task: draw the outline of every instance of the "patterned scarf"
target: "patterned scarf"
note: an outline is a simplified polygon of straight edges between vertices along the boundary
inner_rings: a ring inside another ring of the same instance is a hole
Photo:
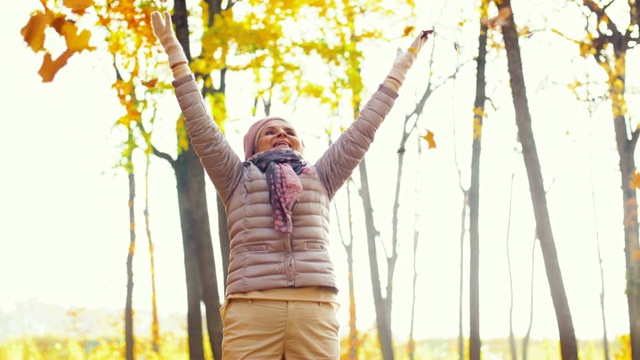
[[[275,149],[253,155],[253,156],[246,161],[253,163],[265,174],[267,183],[270,193],[269,197],[273,210],[274,230],[284,233],[291,234],[293,228],[291,216],[293,208],[298,201],[302,193],[302,186],[298,176],[303,170],[307,164],[298,153],[292,150],[279,149]]]

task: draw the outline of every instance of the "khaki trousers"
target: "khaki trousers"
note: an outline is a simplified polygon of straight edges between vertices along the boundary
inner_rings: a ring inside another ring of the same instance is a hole
[[[280,360],[285,359],[289,360],[308,359],[320,360],[339,359],[340,353],[338,333],[339,327],[333,306],[327,302],[265,300],[259,299],[233,299],[227,299],[220,311],[223,322],[223,341],[222,346],[223,360],[258,359]]]

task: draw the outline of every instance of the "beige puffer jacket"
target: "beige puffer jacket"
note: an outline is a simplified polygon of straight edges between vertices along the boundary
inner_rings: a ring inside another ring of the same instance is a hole
[[[381,85],[364,107],[356,120],[318,160],[299,175],[303,188],[303,193],[292,214],[293,230],[291,235],[281,233],[274,230],[271,206],[265,176],[255,165],[242,161],[229,145],[210,115],[192,75],[174,81],[175,92],[187,125],[192,144],[226,208],[231,245],[226,294],[278,288],[317,286],[337,289],[334,269],[329,254],[329,233],[330,202],[337,191],[349,177],[364,156],[374,138],[375,133],[394,103],[398,93]]]

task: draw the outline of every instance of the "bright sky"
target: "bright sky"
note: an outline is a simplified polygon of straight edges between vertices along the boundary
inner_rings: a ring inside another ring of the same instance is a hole
[[[125,265],[128,242],[127,182],[122,170],[112,168],[119,156],[116,147],[123,137],[112,126],[120,111],[111,90],[110,60],[96,53],[75,56],[51,84],[42,84],[37,73],[41,59],[24,46],[19,31],[39,2],[0,0],[6,11],[0,26],[4,41],[0,64],[4,79],[1,151],[4,155],[4,173],[0,185],[0,311],[11,311],[15,303],[30,299],[70,307],[124,307],[126,278]],[[577,336],[599,338],[602,332],[599,304],[600,283],[589,177],[589,143],[593,146],[594,189],[606,287],[606,309],[610,335],[628,331],[624,285],[624,265],[619,184],[612,126],[605,106],[591,123],[587,114],[565,90],[557,89],[529,99],[546,183],[555,178],[548,199],[554,233]],[[416,141],[410,141],[405,175],[411,180],[417,167],[421,170],[421,239],[419,250],[416,337],[457,335],[461,193],[452,149],[456,141],[464,178],[469,177],[470,112],[473,90],[464,85],[476,72],[468,69],[453,87],[444,88],[427,106],[428,118],[420,123],[436,133],[437,149],[426,152],[421,160],[411,158]],[[481,333],[483,337],[508,335],[509,286],[505,253],[508,199],[511,174],[515,170],[514,205],[510,242],[514,276],[516,336],[524,336],[528,323],[532,240],[534,228],[526,175],[521,158],[514,155],[515,126],[506,87],[491,95],[499,106],[484,128],[481,189]],[[153,159],[150,207],[156,253],[159,311],[163,312],[186,311],[183,262],[174,177],[165,161]],[[374,182],[375,214],[383,238],[390,236],[391,174],[395,174],[395,155],[404,109],[411,107],[414,86],[410,80],[369,154],[369,173]],[[570,51],[565,43],[552,43],[543,33],[524,45],[525,64],[543,73],[529,76],[534,81],[544,78],[568,82],[567,68],[576,63],[557,61]],[[400,338],[407,335],[410,314],[411,246],[407,241],[401,247],[395,282],[394,329]],[[557,329],[541,255],[536,248],[533,336],[556,337]],[[360,329],[370,327],[374,321],[364,235],[356,237],[356,281]],[[145,234],[140,224],[135,262],[135,308],[149,308],[148,260]],[[344,252],[334,228],[335,242],[332,250],[341,283],[340,323],[348,325],[348,303]],[[293,122],[311,136],[305,139],[312,159],[325,143],[312,137],[321,131],[319,115],[298,110],[292,113],[305,115],[304,122],[299,118]],[[377,59],[364,71],[371,89],[383,77],[394,56],[376,48]],[[158,122],[158,143],[171,153],[174,125],[169,114],[165,122]],[[401,235],[407,240],[413,237],[413,203],[404,200]],[[507,70],[503,60],[495,60],[488,70],[498,72]],[[230,140],[239,146],[241,129],[230,129]],[[138,176],[138,203],[143,201],[143,176]],[[168,113],[176,112],[174,98],[165,99]],[[538,56],[535,48],[545,48],[549,56]],[[404,199],[413,199],[413,189],[407,189]],[[457,122],[457,137],[453,138],[453,119]],[[215,206],[209,206],[214,227]],[[137,223],[143,224],[141,205]],[[468,314],[466,285],[464,312]]]

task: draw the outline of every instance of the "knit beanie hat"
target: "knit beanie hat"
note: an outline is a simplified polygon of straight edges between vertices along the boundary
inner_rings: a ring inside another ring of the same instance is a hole
[[[271,116],[259,120],[252,124],[247,132],[244,137],[244,144],[245,160],[249,159],[251,156],[255,155],[256,151],[257,143],[257,137],[261,129],[265,126],[268,121],[273,120],[280,120],[284,121],[288,123],[285,119],[275,116]]]

